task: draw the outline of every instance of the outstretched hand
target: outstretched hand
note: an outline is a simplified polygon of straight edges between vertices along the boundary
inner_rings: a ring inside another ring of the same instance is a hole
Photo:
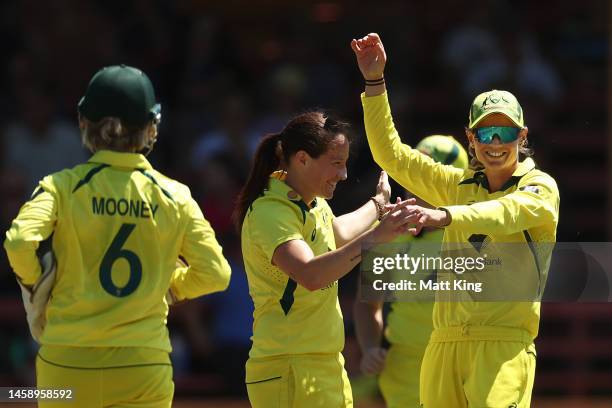
[[[353,39],[351,42],[351,46],[356,56],[359,68],[363,76],[367,80],[375,80],[383,77],[385,65],[387,60],[386,54],[381,40],[378,34],[374,33],[371,33],[359,39]]]
[[[383,203],[387,204],[390,202],[391,190],[391,186],[390,186],[387,173],[385,171],[381,171],[376,189],[376,195]]]
[[[407,229],[408,232],[415,236],[419,234],[424,227],[434,227],[438,228],[447,226],[451,221],[447,212],[443,210],[428,208],[416,205],[409,205],[404,207],[410,216],[410,219],[414,226]],[[400,204],[399,197],[396,204],[389,204],[385,206],[385,211],[392,211]]]

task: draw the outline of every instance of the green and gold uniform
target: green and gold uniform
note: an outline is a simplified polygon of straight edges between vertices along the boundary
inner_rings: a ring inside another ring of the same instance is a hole
[[[419,403],[419,376],[424,353],[433,329],[432,315],[434,303],[422,301],[412,301],[404,299],[392,303],[386,318],[385,338],[390,345],[383,369],[379,377],[379,386],[388,408],[416,407]],[[410,235],[404,235],[393,241],[393,244],[399,245],[409,243],[419,244],[424,243],[430,243],[431,249],[437,244],[441,245],[444,232],[441,228],[430,231],[425,231],[417,237]],[[423,250],[423,246],[417,246],[417,250]]]
[[[169,306],[164,298],[169,289],[178,301],[225,289],[229,283],[230,269],[212,230],[187,187],[155,171],[142,154],[99,151],[86,163],[45,177],[14,220],[4,243],[12,267],[19,280],[27,286],[35,283],[41,272],[36,252],[40,242],[52,237],[52,249],[57,259],[57,276],[46,310],[46,325],[40,340],[41,345],[37,361],[37,386],[73,388],[79,404],[70,406],[102,407],[137,399],[140,406],[155,407],[170,406],[173,393],[172,372],[169,356],[171,349],[166,323]],[[179,254],[189,263],[189,267],[175,267]],[[145,384],[143,376],[150,377]]]
[[[273,254],[278,246],[291,240],[304,240],[317,256],[336,249],[332,223],[334,216],[326,200],[317,197],[310,207],[286,184],[274,174],[269,181],[269,187],[250,207],[243,222],[241,235],[243,256],[249,284],[249,291],[254,303],[253,343],[246,367],[246,383],[250,401],[253,407],[352,407],[352,395],[341,352],[344,345],[343,319],[337,296],[338,286],[336,282],[323,289],[310,291],[296,283],[272,263]]]
[[[534,244],[555,242],[558,219],[559,195],[555,181],[548,174],[536,169],[531,158],[521,162],[509,181],[498,192],[489,192],[486,175],[481,171],[461,170],[440,164],[402,143],[394,126],[386,94],[369,97],[362,96],[366,132],[374,160],[404,187],[434,206],[442,206],[449,211],[453,221],[445,228],[444,245],[459,243],[477,247],[478,243],[522,243],[522,257],[502,257],[505,271],[520,270],[522,277],[531,272],[531,279],[537,280],[546,275],[551,257],[539,257],[537,251],[533,250]],[[539,330],[540,303],[536,301],[522,302],[470,302],[436,302],[433,314],[434,330],[425,354],[421,372],[421,401],[425,408],[442,406],[449,407],[525,407],[529,406],[535,368],[535,348],[533,342]]]

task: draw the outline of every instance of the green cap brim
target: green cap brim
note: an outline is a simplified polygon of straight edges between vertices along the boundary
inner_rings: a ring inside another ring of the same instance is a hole
[[[469,128],[472,129],[483,119],[488,116],[495,113],[499,113],[502,114],[512,121],[517,127],[522,128],[524,127],[524,123],[518,123],[505,109],[499,108],[494,108],[490,110],[488,110],[483,114],[478,117],[471,122],[469,124]]]

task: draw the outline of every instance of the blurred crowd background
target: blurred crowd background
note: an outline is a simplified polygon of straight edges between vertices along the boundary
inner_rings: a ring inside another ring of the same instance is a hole
[[[373,194],[379,173],[365,142],[360,97],[364,85],[348,43],[352,38],[378,31],[389,55],[386,76],[395,122],[404,141],[413,145],[428,134],[453,134],[466,146],[464,133],[469,105],[476,94],[494,88],[511,90],[522,104],[537,164],[557,180],[562,197],[558,241],[609,241],[609,110],[610,2],[606,0],[531,2],[527,0],[419,1],[391,1],[368,3],[345,1],[241,1],[12,0],[0,2],[0,90],[0,225],[4,232],[42,176],[86,160],[89,154],[81,147],[75,108],[91,76],[102,66],[123,63],[141,68],[151,77],[163,108],[159,141],[149,158],[157,169],[190,186],[205,215],[214,228],[234,271],[228,291],[176,307],[169,319],[178,396],[244,396],[243,367],[250,345],[252,309],[237,237],[229,220],[234,199],[246,176],[256,144],[265,133],[279,131],[290,117],[309,108],[323,108],[352,123],[353,142],[348,180],[340,185],[331,204],[337,215],[356,208]],[[612,395],[612,308],[607,304],[543,304],[536,395]],[[2,250],[0,264],[0,386],[33,384],[36,346],[29,337],[16,282]],[[354,338],[351,307],[355,297],[357,272],[341,280],[340,297],[345,317],[347,336],[345,354],[350,375],[359,384],[359,351]]]

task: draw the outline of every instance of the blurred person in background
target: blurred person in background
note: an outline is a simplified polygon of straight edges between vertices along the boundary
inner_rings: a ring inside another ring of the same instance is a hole
[[[244,381],[245,375],[245,365],[250,349],[253,324],[253,304],[249,296],[249,289],[239,244],[234,242],[223,244],[224,251],[233,272],[227,290],[207,296],[198,301],[188,302],[172,309],[173,322],[180,322],[182,330],[171,330],[172,344],[185,345],[183,356],[177,356],[173,350],[172,359],[182,365],[178,371],[175,363],[175,378],[179,375],[186,376],[190,373],[207,373],[218,379],[210,391],[217,395],[240,397],[247,397]]]
[[[34,337],[41,345],[36,362],[37,388],[73,389],[73,400],[39,401],[39,406],[102,407],[171,407],[174,389],[169,353],[171,349],[166,322],[169,303],[225,289],[229,283],[230,269],[212,230],[187,187],[154,170],[144,155],[151,151],[157,138],[157,126],[162,116],[149,78],[138,69],[122,65],[103,68],[93,76],[78,106],[79,122],[83,143],[93,154],[88,162],[44,177],[11,225],[4,244],[10,263],[23,290],[26,310],[37,313],[38,317],[30,327]],[[49,244],[57,264],[42,271],[36,251]],[[39,292],[44,285],[52,285],[45,297]],[[176,267],[180,255],[189,265]]]
[[[480,253],[484,245],[496,248],[498,243],[515,243],[520,256],[500,251],[502,271],[512,272],[518,288],[535,288],[529,302],[481,302],[475,301],[435,302],[433,316],[434,329],[424,355],[420,378],[420,398],[423,407],[529,407],[535,374],[535,339],[538,333],[540,317],[540,295],[550,262],[550,251],[543,253],[536,244],[555,242],[559,208],[559,192],[554,178],[536,168],[532,158],[519,159],[531,152],[526,148],[528,129],[524,123],[523,110],[511,92],[494,90],[478,95],[471,104],[466,130],[471,158],[470,169],[464,171],[436,163],[402,142],[394,126],[387,97],[384,76],[386,56],[382,42],[377,34],[369,34],[350,43],[366,85],[362,100],[367,138],[375,161],[405,188],[438,208],[432,209],[413,205],[409,210],[419,212],[416,231],[423,227],[445,227],[443,249],[450,248],[452,243],[463,243]],[[498,285],[489,289],[502,293],[509,288]]]
[[[305,102],[305,93],[310,85],[309,79],[302,66],[291,63],[283,63],[278,65],[267,75],[257,91],[259,95],[259,104],[258,108],[262,109],[261,115],[253,124],[250,134],[262,135],[272,133],[276,130],[283,127],[294,115],[303,110]]]
[[[338,300],[338,279],[350,272],[360,261],[362,244],[388,242],[407,229],[409,215],[403,208],[414,200],[398,203],[382,218],[391,193],[386,174],[381,172],[375,196],[354,212],[336,218],[326,200],[332,198],[337,184],[347,178],[346,164],[349,154],[348,125],[316,111],[302,114],[292,119],[281,132],[266,135],[258,146],[249,177],[239,196],[234,218],[241,231],[242,251],[251,295],[254,305],[253,343],[246,366],[246,385],[251,405],[256,408],[305,406],[314,407],[353,407],[353,397],[341,352],[344,345],[343,317]],[[375,228],[370,228],[377,219],[383,219]]]
[[[25,191],[32,191],[37,184],[43,177],[51,172],[58,171],[75,165],[86,160],[86,152],[81,145],[76,127],[64,121],[57,119],[54,114],[54,103],[50,91],[44,87],[39,88],[32,85],[19,91],[20,120],[10,123],[4,130],[2,136],[4,140],[5,154],[5,168],[11,169],[22,174],[25,181]]]
[[[214,230],[232,270],[232,275],[228,289],[195,302],[189,302],[179,308],[173,308],[172,319],[181,323],[187,344],[187,358],[183,359],[185,365],[182,375],[191,372],[209,372],[215,375],[222,375],[223,383],[214,390],[220,394],[247,396],[244,384],[244,363],[248,357],[251,341],[253,314],[253,305],[249,297],[247,280],[238,237],[231,221],[233,207],[227,204],[235,199],[244,180],[240,178],[237,160],[228,152],[216,154],[199,163],[197,170],[197,182],[192,190],[194,198],[199,204]],[[178,330],[172,330],[173,341],[182,336]],[[178,370],[175,363],[175,375]]]
[[[489,12],[483,7],[467,15],[464,22],[458,25],[446,34],[441,51],[441,62],[450,68],[457,78],[464,94],[470,96],[479,91],[497,86],[501,84],[511,86],[529,95],[545,105],[557,103],[562,98],[563,88],[559,74],[541,51],[534,35],[525,27],[520,27],[520,35],[517,35],[517,24],[502,25],[494,24]],[[499,15],[516,12],[516,10],[503,8],[504,3],[499,3]],[[473,60],[478,60],[479,64],[471,64]]]
[[[201,169],[208,164],[207,162],[221,155],[231,156],[234,163],[232,170],[239,178],[246,177],[249,163],[257,145],[259,137],[249,128],[251,112],[248,98],[243,95],[237,93],[227,95],[220,101],[219,124],[215,129],[203,133],[195,142],[191,150],[192,168]],[[205,182],[212,182],[210,179]]]
[[[193,188],[193,195],[207,217],[216,233],[221,244],[227,241],[234,242],[238,240],[232,220],[233,207],[227,203],[235,200],[246,177],[241,170],[247,167],[248,163],[241,162],[229,152],[224,152],[215,155],[201,162],[194,169],[194,174],[198,181],[198,185]]]
[[[357,337],[362,353],[360,365],[362,372],[367,375],[379,375],[379,386],[388,408],[416,407],[420,404],[419,391],[419,378],[422,359],[433,328],[432,314],[433,310],[433,303],[414,298],[398,299],[391,303],[390,310],[387,315],[383,317],[383,302],[365,301],[358,296],[354,304],[354,317]],[[416,145],[416,149],[430,157],[436,162],[462,169],[466,169],[468,165],[468,155],[462,145],[451,136],[433,135],[425,138]],[[438,255],[444,232],[442,228],[426,227],[416,236],[405,234],[392,241],[397,250],[408,246],[407,253],[417,257],[422,253],[410,251],[439,250],[434,255]],[[416,197],[416,205],[432,208],[431,205]],[[409,249],[411,243],[415,245],[414,250]],[[422,243],[433,243],[423,247]]]
[[[0,230],[4,231],[8,230],[15,215],[19,210],[27,193],[25,189],[25,181],[23,175],[13,168],[4,168],[0,164],[0,197],[2,197],[2,204],[0,207]],[[0,253],[0,294],[9,297],[15,294],[14,286],[14,276],[11,272],[10,266],[6,257],[5,253]]]

